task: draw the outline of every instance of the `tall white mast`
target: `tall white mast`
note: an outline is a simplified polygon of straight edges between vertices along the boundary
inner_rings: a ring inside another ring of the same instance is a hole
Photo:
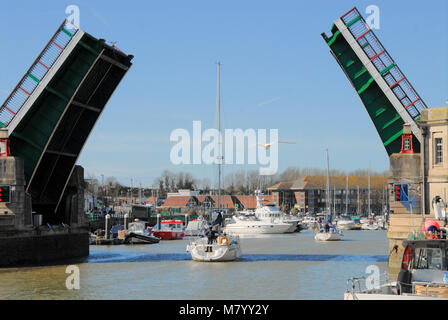
[[[217,110],[218,134],[219,132],[218,141],[218,209],[220,212],[221,208],[221,163],[222,159],[221,152],[221,129],[220,108],[220,70],[221,64],[219,61],[217,64],[218,68],[217,73]]]
[[[368,216],[370,216],[371,212],[371,207],[370,190],[370,166],[369,164],[368,179]]]
[[[333,197],[333,214],[336,215],[336,189],[334,184]]]
[[[328,149],[326,149],[326,153],[327,171],[327,184],[326,189],[327,197],[327,210],[331,215],[331,207],[330,198],[331,200],[330,191],[330,183],[329,166],[329,160]]]
[[[357,187],[357,216],[360,216],[360,193],[359,184]]]
[[[348,174],[346,177],[346,199],[345,201],[346,205],[345,214],[348,215],[348,191],[349,193],[348,186]]]

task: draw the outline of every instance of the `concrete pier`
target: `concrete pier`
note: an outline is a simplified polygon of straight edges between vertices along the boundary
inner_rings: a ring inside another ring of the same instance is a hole
[[[33,217],[31,196],[25,192],[24,165],[23,160],[17,157],[0,157],[0,185],[10,187],[10,202],[0,203],[0,267],[43,264],[74,258],[89,256],[89,238],[86,218],[84,217],[83,206],[84,190],[83,167],[75,166],[63,198],[63,205],[59,212],[47,212],[41,225],[33,225]],[[50,219],[53,223],[47,224]]]

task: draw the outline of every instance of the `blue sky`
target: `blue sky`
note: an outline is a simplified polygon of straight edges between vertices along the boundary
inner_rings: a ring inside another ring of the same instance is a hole
[[[418,1],[232,1],[203,0],[127,1],[125,6],[113,1],[16,1],[2,4],[0,15],[0,38],[3,48],[0,52],[0,100],[4,101],[66,15],[65,8],[73,4],[79,6],[82,29],[96,37],[118,42],[117,46],[123,51],[134,55],[133,66],[118,88],[92,133],[78,161],[89,173],[116,177],[127,185],[132,177],[134,181],[148,187],[163,170],[188,171],[198,177],[214,179],[216,168],[196,165],[173,166],[170,162],[170,132],[178,127],[192,131],[192,120],[201,120],[203,128],[216,127],[216,61],[221,60],[222,128],[278,128],[280,140],[297,141],[295,145],[279,145],[279,171],[291,166],[325,168],[325,149],[329,148],[332,169],[353,170],[370,166],[374,170],[388,170],[389,160],[375,129],[360,100],[330,53],[320,34],[325,31],[329,36],[332,22],[355,5],[366,17],[365,8],[371,4],[379,6],[381,28],[375,33],[429,107],[446,105],[448,82],[448,1]],[[226,172],[254,167],[241,165],[224,168]]]

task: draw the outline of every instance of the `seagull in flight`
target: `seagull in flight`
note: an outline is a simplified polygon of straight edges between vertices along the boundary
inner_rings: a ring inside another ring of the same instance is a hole
[[[271,143],[263,144],[257,144],[257,145],[262,147],[266,150],[269,150],[271,146],[277,143],[290,144],[296,144],[296,142],[283,141],[280,141]]]

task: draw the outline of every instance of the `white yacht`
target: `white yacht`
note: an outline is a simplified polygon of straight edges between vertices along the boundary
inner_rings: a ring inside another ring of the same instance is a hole
[[[226,225],[223,230],[225,233],[232,234],[275,234],[286,233],[291,227],[290,223],[286,223],[262,220],[254,215],[246,214],[240,214],[238,215],[234,215],[230,221]]]
[[[380,228],[377,222],[373,219],[368,219],[368,220],[361,224],[361,229],[364,230],[378,230]]]
[[[233,261],[241,257],[241,253],[242,254],[239,242],[239,238],[234,236],[229,236],[224,234],[220,234],[217,238],[216,241],[210,244],[207,237],[202,237],[190,242],[187,246],[187,252],[190,252],[193,260],[197,261],[206,262],[218,262]]]
[[[263,201],[262,194],[260,190],[256,190],[255,194],[257,199],[257,207],[255,211],[255,216],[262,221],[271,223],[272,224],[278,223],[279,224],[288,224],[289,228],[283,232],[287,233],[291,233],[297,230],[300,219],[291,215],[288,215],[279,210],[275,205],[265,205],[261,202]]]
[[[221,211],[221,170],[222,164],[219,160],[218,165],[218,216],[210,228],[206,230],[207,237],[202,237],[198,238],[193,241],[191,239],[185,250],[191,254],[193,260],[204,262],[211,262],[232,261],[238,259],[242,254],[239,237],[230,235],[227,235],[221,231],[222,218]],[[217,90],[217,102],[218,128],[219,135],[221,135],[220,106],[220,69],[221,65],[218,61]],[[218,159],[222,157],[218,154]]]
[[[320,241],[339,241],[343,235],[342,231],[341,231],[337,229],[332,226],[330,226],[329,231],[325,231],[324,227],[322,226],[318,228],[317,229],[315,235],[315,240]]]
[[[354,230],[356,227],[356,223],[350,217],[344,216],[342,216],[338,218],[336,225],[340,230]]]

